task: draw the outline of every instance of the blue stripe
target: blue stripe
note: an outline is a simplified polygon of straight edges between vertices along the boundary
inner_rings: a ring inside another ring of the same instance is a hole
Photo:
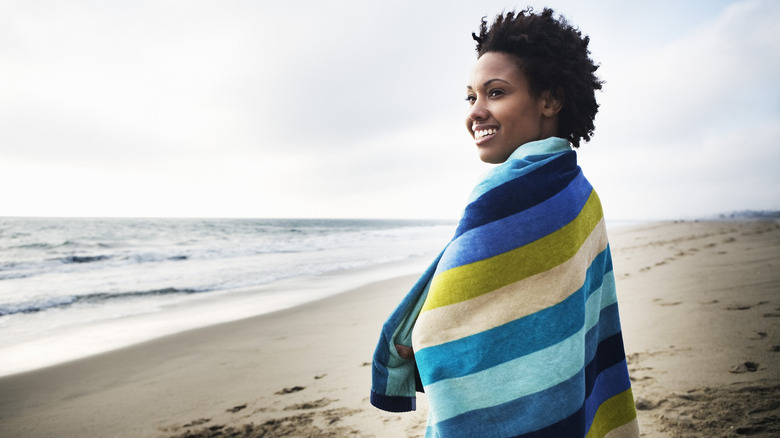
[[[516,178],[490,190],[468,205],[465,210],[455,235],[457,237],[469,230],[511,215],[539,204],[565,188],[581,171],[577,165],[575,152],[571,151],[553,156],[544,166],[533,170],[522,178]]]
[[[584,300],[582,291],[578,291],[557,305],[489,330],[451,342],[420,350],[415,353],[416,359],[421,369],[421,379],[426,386],[442,380],[470,375],[549,347],[566,339],[578,332],[584,324],[583,304]]]
[[[466,376],[444,380],[425,386],[425,391],[431,404],[438,405],[434,415],[436,422],[455,417],[470,411],[504,404],[514,399],[541,392],[553,387],[581,371],[584,364],[588,363],[601,346],[598,341],[600,336],[608,335],[607,330],[595,328],[588,330],[599,322],[596,315],[595,321],[564,340],[547,348]],[[590,303],[598,304],[598,297],[594,294]],[[462,397],[461,394],[479,394],[473,397]],[[426,369],[426,363],[420,363],[420,369]],[[585,367],[586,376],[590,368]]]
[[[488,424],[492,430],[501,431],[499,436],[548,437],[569,437],[573,430],[587,431],[592,421],[592,414],[588,415],[587,402],[602,404],[605,400],[624,391],[630,387],[620,333],[616,335],[607,338],[599,345],[597,355],[601,364],[612,364],[600,368],[589,365],[570,378],[549,389],[493,407],[474,410],[438,423],[434,425],[440,436],[467,437],[482,436]],[[595,389],[588,400],[582,388],[595,386]],[[614,385],[613,379],[621,383]]]
[[[587,272],[583,286],[560,303],[535,313],[489,330],[446,343],[416,351],[415,355],[424,385],[429,385],[441,380],[469,375],[557,344],[582,329],[585,322],[585,301],[604,284],[603,268],[606,251],[602,251],[594,260]],[[602,297],[602,303],[596,309],[610,303],[604,302]]]
[[[625,354],[622,339],[622,332],[618,324],[614,323],[608,330],[606,326],[601,330],[597,327],[590,331],[589,336],[594,344],[598,343],[598,347],[593,350],[596,354],[591,354],[588,360],[588,364],[585,368],[586,376],[593,377],[586,380],[586,396],[589,397],[594,389],[595,379],[603,370],[612,366],[621,361],[625,361]],[[617,314],[617,304],[607,307],[602,311],[604,318],[608,313]]]
[[[606,250],[606,258],[604,266],[605,273],[607,271],[613,271],[613,261],[612,263],[610,244],[608,243]]]
[[[425,384],[425,390],[431,403],[435,403],[438,407],[434,414],[437,422],[458,416],[470,411],[501,405],[517,398],[544,391],[554,387],[582,370],[585,363],[585,376],[596,376],[604,365],[611,366],[615,362],[605,363],[599,355],[611,352],[612,338],[618,335],[619,360],[624,359],[619,325],[605,323],[600,325],[597,317],[590,317],[596,319],[573,335],[554,345],[527,355],[466,376],[444,380],[431,384]],[[606,306],[600,313],[603,318],[611,318],[617,310],[616,303],[605,302]],[[600,295],[593,294],[588,307],[592,308],[592,304],[600,305]],[[584,388],[585,394],[589,394],[593,383],[586,382]],[[424,362],[418,362],[421,370],[425,370],[429,365]],[[463,393],[480,395],[473,397],[459,397]],[[443,359],[456,360],[455,356]],[[599,356],[598,362],[592,359]],[[595,308],[591,312],[599,313]]]
[[[583,356],[584,350],[584,329],[563,341],[545,349],[467,376],[444,380],[424,387],[430,405],[436,406],[433,417],[435,422],[443,421],[474,410],[496,406],[551,388],[579,372],[585,362]]]
[[[497,406],[471,411],[436,424],[435,428],[440,436],[447,437],[477,437],[484,436],[485,430],[492,430],[491,436],[509,437],[534,431],[555,423],[571,415],[580,409],[585,398],[582,382],[585,377],[581,371],[572,377],[540,394],[535,394],[513,400]]]
[[[601,371],[595,381],[594,388],[586,400],[585,405],[586,431],[590,429],[592,422],[599,407],[607,400],[629,389],[631,385],[627,371],[627,365],[625,360],[624,360]]]
[[[554,232],[573,221],[580,213],[587,201],[593,189],[581,172],[566,188],[542,203],[529,209],[466,232],[450,243],[449,249],[439,264],[438,272],[482,260],[516,249]]]
[[[519,177],[538,166],[544,164],[544,159],[559,153],[572,150],[568,141],[564,139],[555,137],[527,143],[516,149],[504,163],[495,167],[485,175],[482,182],[479,183],[472,192],[468,202],[471,202],[486,192],[511,179]]]
[[[416,398],[405,396],[389,396],[382,394],[380,394],[372,390],[370,393],[370,403],[377,408],[390,412],[407,412],[416,410]]]
[[[600,359],[601,365],[612,364],[608,366],[597,367],[590,363],[585,372],[585,385],[592,388],[596,384],[601,385],[602,381],[597,378],[601,372],[612,367],[612,371],[621,376],[620,380],[626,382],[628,378],[627,369],[620,364],[625,364],[625,355],[623,350],[621,332],[604,340],[599,346],[597,355]],[[517,437],[528,438],[555,438],[569,436],[574,430],[587,432],[593,420],[592,416],[588,417],[586,413],[586,403],[577,412],[558,422],[549,426],[530,433],[517,435]],[[629,385],[622,391],[618,391],[615,395],[628,389]],[[587,424],[588,428],[583,427]]]
[[[374,353],[372,364],[372,392],[377,393],[376,400],[385,397],[389,400],[396,400],[395,396],[414,396],[414,391],[403,391],[399,392],[396,385],[406,383],[406,376],[414,373],[415,365],[399,358],[394,348],[399,330],[406,329],[411,330],[411,322],[416,320],[417,315],[410,315],[411,311],[417,307],[424,299],[423,294],[426,290],[428,280],[433,274],[444,251],[442,251],[427,268],[425,272],[418,280],[383,325],[378,343]],[[388,387],[390,382],[395,382],[395,386]],[[410,346],[412,341],[408,340]]]
[[[585,369],[585,388],[600,387],[603,382],[598,376],[607,369],[619,376],[621,372],[620,364],[625,364],[625,356],[622,345],[622,337],[620,331],[618,333],[605,339],[599,344],[596,355],[602,367],[593,366],[592,362]],[[572,431],[587,431],[586,425],[590,425],[593,419],[588,417],[586,413],[586,404],[584,403],[577,411],[557,422],[527,433],[520,432],[515,435],[525,438],[556,438],[570,436]],[[628,381],[627,369],[623,365],[621,381]],[[616,395],[628,389],[630,383],[627,387],[612,395]],[[527,419],[517,419],[521,422]],[[586,398],[588,393],[586,389]]]

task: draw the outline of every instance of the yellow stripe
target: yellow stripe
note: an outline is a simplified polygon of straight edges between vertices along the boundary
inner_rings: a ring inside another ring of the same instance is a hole
[[[625,391],[605,401],[598,409],[586,438],[603,438],[611,431],[630,423],[636,419],[636,412],[631,387]],[[630,432],[634,429],[630,426],[626,432]],[[622,435],[618,434],[617,436],[639,436],[637,435]]]
[[[436,275],[432,280],[430,292],[421,312],[471,299],[555,267],[574,256],[602,217],[602,209],[596,192],[592,191],[588,200],[578,216],[572,222],[552,233],[526,245],[493,257],[450,269]]]
[[[584,283],[588,269],[594,260],[607,246],[607,237],[605,225],[602,219],[574,257],[551,269],[470,300],[430,310],[419,315],[413,333],[413,344],[416,350],[433,346],[485,331],[531,314],[559,303],[578,290]]]

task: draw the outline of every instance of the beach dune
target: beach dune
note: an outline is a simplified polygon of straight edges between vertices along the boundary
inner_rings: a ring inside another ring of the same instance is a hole
[[[123,349],[40,370],[0,378],[0,434],[4,437],[228,437],[292,436],[301,437],[414,437],[423,435],[427,408],[424,394],[418,398],[418,411],[398,415],[377,410],[368,403],[372,354],[382,322],[415,281],[416,275],[380,281],[318,301],[270,314],[181,333]],[[626,348],[643,437],[780,436],[780,224],[774,221],[712,222],[654,222],[610,232]]]

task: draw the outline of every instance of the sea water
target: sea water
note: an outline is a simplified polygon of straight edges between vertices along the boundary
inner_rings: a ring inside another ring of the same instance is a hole
[[[0,376],[50,365],[188,329],[275,311],[356,287],[376,279],[420,272],[453,235],[456,223],[444,221],[306,219],[113,219],[61,218],[0,218]]]

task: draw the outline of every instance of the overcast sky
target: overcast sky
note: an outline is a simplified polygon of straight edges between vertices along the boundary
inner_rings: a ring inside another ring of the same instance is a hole
[[[0,216],[120,216],[457,218],[473,185],[490,166],[481,163],[465,127],[465,86],[475,55],[472,37],[481,17],[527,5],[500,1],[175,1],[153,0],[71,1],[1,0],[0,15]],[[591,37],[591,50],[605,84],[593,140],[579,148],[579,163],[600,194],[608,219],[666,219],[689,218],[742,209],[780,209],[780,2],[772,0],[720,1],[564,1],[530,2],[538,9],[548,4]]]

